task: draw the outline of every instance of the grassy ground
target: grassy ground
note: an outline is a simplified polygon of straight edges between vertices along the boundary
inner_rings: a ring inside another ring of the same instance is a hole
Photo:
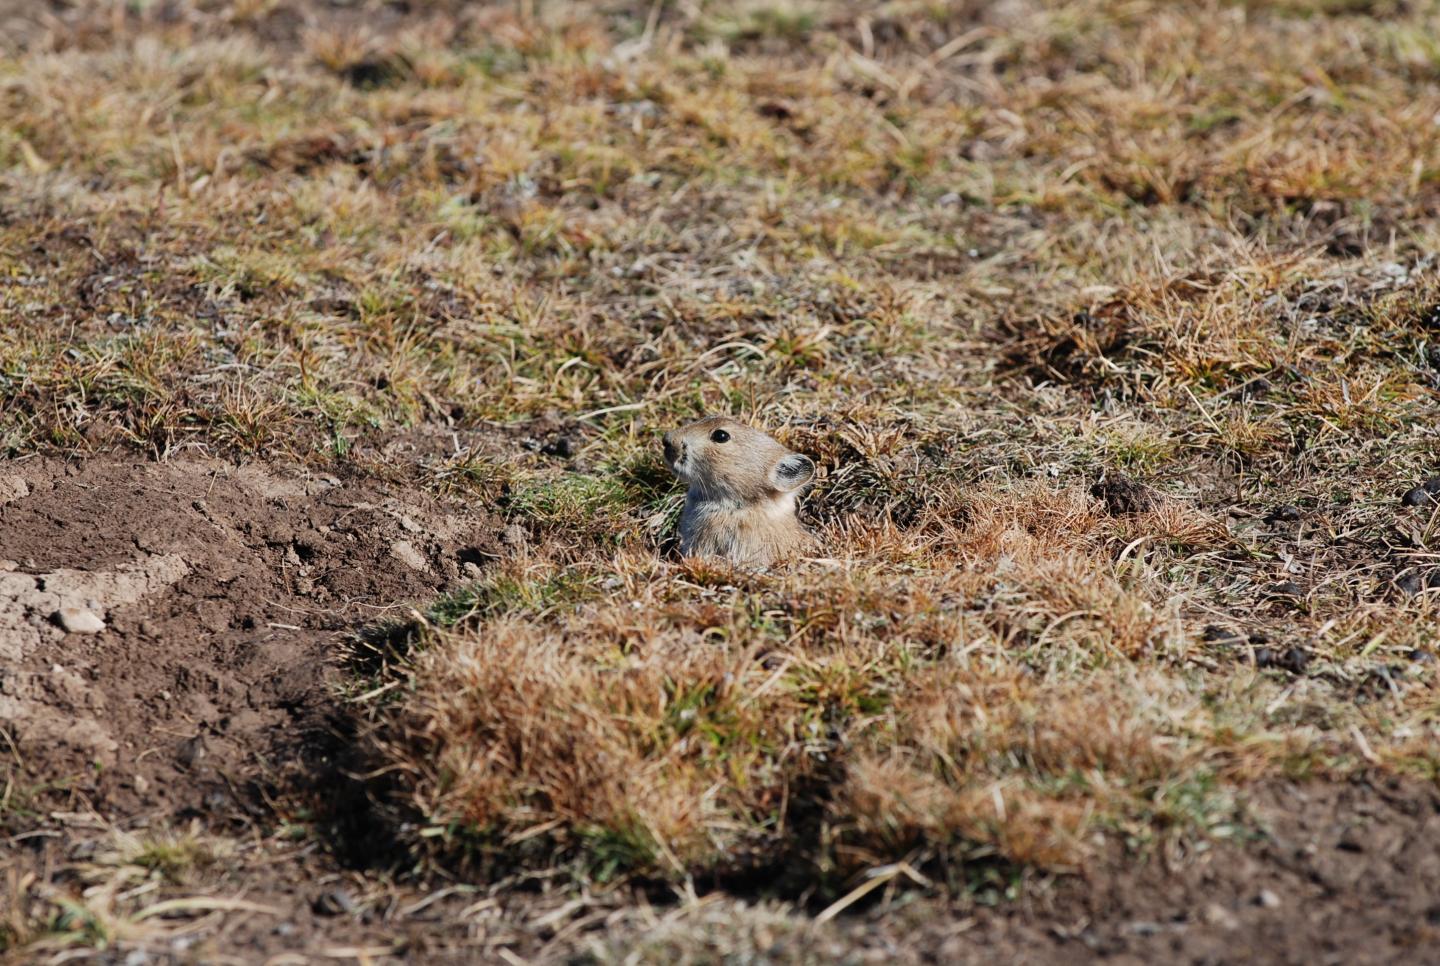
[[[193,451],[355,466],[488,503],[513,524],[509,552],[403,630],[362,680],[370,738],[417,860],[443,867],[730,883],[770,879],[784,895],[834,899],[879,876],[945,890],[1006,889],[1020,869],[1070,871],[1115,839],[1141,850],[1233,831],[1236,790],[1265,777],[1340,776],[1361,767],[1437,779],[1436,619],[1440,588],[1440,513],[1420,486],[1440,470],[1440,15],[1432,5],[1374,2],[630,3],[315,8],[290,0],[99,7],[18,34],[0,67],[0,450],[84,454],[124,445],[172,459]],[[822,467],[805,511],[827,554],[774,575],[744,575],[666,555],[680,494],[660,460],[658,432],[714,411],[753,419]],[[451,429],[492,431],[406,466],[380,456],[386,439]]]

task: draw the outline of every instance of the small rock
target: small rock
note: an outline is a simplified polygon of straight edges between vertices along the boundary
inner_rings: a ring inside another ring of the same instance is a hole
[[[1273,667],[1277,665],[1277,657],[1274,650],[1267,646],[1263,646],[1256,649],[1252,654],[1255,666],[1262,669]]]
[[[1300,509],[1293,505],[1284,504],[1274,507],[1266,517],[1266,522],[1295,522],[1300,520],[1302,515]]]
[[[514,548],[523,547],[527,541],[527,535],[525,529],[518,524],[512,523],[504,528],[500,537],[500,541],[503,545]]]
[[[552,456],[568,460],[574,456],[577,448],[575,441],[569,436],[562,435],[549,440],[542,445],[540,451],[543,455]]]
[[[193,767],[205,754],[203,735],[197,735],[184,741],[176,753],[176,759],[179,764],[187,769]]]
[[[1305,591],[1303,587],[1294,581],[1285,581],[1274,584],[1270,587],[1268,591],[1270,595],[1275,596],[1298,598],[1304,597]]]
[[[1422,485],[1407,490],[1402,497],[1401,502],[1404,507],[1426,507],[1440,501],[1440,494],[1431,491],[1426,486]]]
[[[355,902],[346,889],[340,888],[325,892],[315,898],[312,902],[312,909],[317,915],[326,916],[334,916],[351,913],[355,908]]]
[[[1231,930],[1239,927],[1239,922],[1236,916],[1219,903],[1213,902],[1205,907],[1203,917],[1206,922],[1226,930]]]
[[[78,607],[62,607],[54,616],[55,622],[68,633],[98,633],[104,630],[106,626],[104,621],[92,611]]]
[[[18,563],[10,560],[0,560],[0,572],[12,572],[18,569]]]
[[[1264,908],[1272,909],[1277,908],[1281,905],[1281,901],[1277,894],[1268,889],[1261,889],[1256,898],[1257,904]]]
[[[134,789],[138,794],[143,795],[147,793],[149,788],[149,781],[143,775],[135,774],[132,780],[132,784]]]
[[[424,572],[428,570],[429,566],[426,560],[415,548],[410,542],[401,540],[392,544],[390,552],[392,556],[399,560],[407,566],[417,571]]]

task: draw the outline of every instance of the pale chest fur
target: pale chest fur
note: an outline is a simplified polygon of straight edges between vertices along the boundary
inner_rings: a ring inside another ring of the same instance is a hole
[[[688,493],[680,522],[679,531],[682,553],[691,556],[713,555],[725,558],[738,566],[766,567],[804,551],[811,546],[813,538],[796,520],[794,494],[784,494],[773,499],[749,504],[704,498],[693,489]]]

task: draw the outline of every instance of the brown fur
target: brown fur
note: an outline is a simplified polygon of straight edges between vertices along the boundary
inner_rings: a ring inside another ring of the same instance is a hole
[[[689,485],[679,529],[682,554],[689,556],[717,556],[743,567],[765,568],[811,548],[815,539],[801,526],[795,515],[796,499],[815,474],[814,464],[809,458],[791,451],[763,432],[726,417],[711,416],[664,435],[667,462],[678,477]],[[714,438],[718,430],[731,437],[722,443]]]

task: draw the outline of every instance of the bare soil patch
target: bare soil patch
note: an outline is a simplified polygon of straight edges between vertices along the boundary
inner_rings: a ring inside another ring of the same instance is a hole
[[[459,575],[462,557],[481,560],[498,532],[492,518],[412,492],[378,488],[374,483],[209,460],[176,461],[31,459],[0,465],[12,498],[0,510],[0,648],[5,660],[0,697],[19,772],[28,781],[63,786],[102,810],[173,812],[207,810],[257,773],[298,748],[297,738],[318,727],[333,704],[338,633],[380,621],[408,601],[422,600]],[[100,633],[66,633],[56,614],[65,607],[83,608],[106,623]]]

